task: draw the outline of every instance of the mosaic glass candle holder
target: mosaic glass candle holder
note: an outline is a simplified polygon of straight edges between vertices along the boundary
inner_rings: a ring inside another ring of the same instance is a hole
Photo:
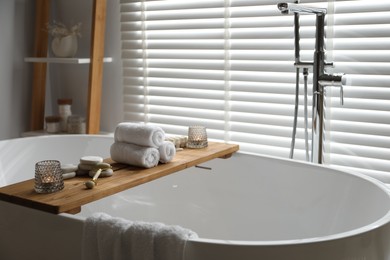
[[[207,147],[208,146],[207,133],[206,128],[203,126],[190,126],[188,130],[188,135],[187,148],[195,148],[195,149]]]
[[[34,188],[37,193],[51,193],[62,190],[64,188],[64,184],[61,167],[60,162],[56,160],[46,160],[35,163],[35,184]]]

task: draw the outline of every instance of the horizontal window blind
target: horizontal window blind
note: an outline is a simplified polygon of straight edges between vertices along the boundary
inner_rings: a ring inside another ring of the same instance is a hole
[[[242,151],[278,156],[288,157],[290,147],[293,121],[295,86],[293,15],[281,15],[275,4],[282,1],[268,0],[207,0],[187,1],[171,0],[151,1],[121,0],[121,19],[125,114],[125,120],[148,122],[159,125],[168,133],[185,135],[189,125],[203,125],[207,127],[209,138],[239,143]],[[299,3],[328,9],[326,33],[327,37],[328,61],[334,61],[335,68],[329,72],[345,72],[350,82],[345,88],[345,106],[339,106],[338,89],[327,88],[326,109],[326,164],[347,169],[367,169],[380,175],[386,175],[390,168],[386,161],[390,152],[389,137],[389,82],[390,40],[389,21],[390,4],[385,1],[349,1],[303,0]],[[315,29],[315,15],[301,15],[300,39],[302,60],[312,61],[313,56]],[[301,89],[295,158],[304,160],[303,91]],[[311,73],[309,79],[309,106],[311,106]]]
[[[327,105],[327,117],[328,164],[346,170],[358,171],[369,174],[390,184],[390,29],[390,1],[381,0],[379,1],[334,1],[333,34],[330,52],[335,65],[334,71],[345,72],[349,82],[344,88],[344,106],[339,105],[339,89],[330,89],[327,93],[330,100]]]

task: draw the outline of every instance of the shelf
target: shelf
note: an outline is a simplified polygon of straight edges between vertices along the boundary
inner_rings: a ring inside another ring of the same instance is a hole
[[[34,179],[29,180],[0,188],[0,200],[56,214],[67,212],[68,213],[77,213],[81,211],[81,206],[136,186],[162,177],[173,173],[208,161],[217,158],[228,158],[239,149],[239,145],[214,142],[209,142],[209,146],[201,149],[185,149],[177,153],[171,162],[147,169],[116,163],[109,159],[104,160],[112,165],[114,172],[114,176],[98,179],[98,185],[93,189],[88,189],[84,186],[85,181],[92,179],[88,177],[76,177],[71,179],[65,180],[65,186],[63,190],[54,193],[46,194],[39,194],[34,191]]]
[[[103,77],[103,62],[113,62],[112,57],[104,58],[105,29],[106,21],[106,0],[92,0],[92,7],[91,35],[90,46],[90,54],[85,56],[89,58],[63,58],[47,57],[48,53],[48,34],[47,30],[41,30],[49,23],[51,7],[51,0],[38,0],[35,5],[35,33],[34,48],[32,56],[25,58],[25,62],[32,62],[33,72],[31,102],[30,131],[42,130],[44,125],[46,90],[47,69],[48,63],[71,64],[88,64],[89,68],[88,95],[86,117],[86,130],[87,134],[95,134],[99,132],[100,128],[101,105]]]
[[[47,57],[42,58],[38,57],[27,57],[23,60],[25,60],[25,62],[44,63],[53,63],[72,64],[89,64],[90,62],[90,58],[67,58]],[[104,63],[109,63],[113,61],[112,57],[106,57],[102,59]]]

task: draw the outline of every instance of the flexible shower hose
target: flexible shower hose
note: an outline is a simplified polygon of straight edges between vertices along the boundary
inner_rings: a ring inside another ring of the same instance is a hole
[[[294,118],[293,125],[293,129],[291,143],[290,150],[290,154],[289,158],[292,159],[293,159],[294,155],[295,143],[296,134],[297,124],[298,115],[299,99],[299,77],[300,69],[298,68],[296,68],[296,80],[295,99]]]
[[[304,80],[304,129],[305,145],[305,149],[306,161],[309,161],[309,149],[308,138],[309,140],[308,131],[308,103],[307,99],[308,95],[307,87],[308,79],[308,68],[304,68],[303,70]]]
[[[308,94],[307,92],[308,72],[308,68],[304,68],[303,70],[304,80],[304,128],[305,150],[305,155],[306,161],[310,161],[309,157],[308,130],[308,108],[307,110],[308,105],[307,98]],[[299,99],[299,75],[300,71],[299,68],[296,68],[296,80],[295,101],[294,116],[292,136],[290,150],[290,159],[293,159],[294,155],[295,143],[298,117]]]

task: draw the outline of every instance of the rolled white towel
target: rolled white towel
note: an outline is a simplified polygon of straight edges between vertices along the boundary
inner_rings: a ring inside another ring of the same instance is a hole
[[[174,144],[170,141],[164,141],[162,145],[158,148],[160,155],[160,160],[158,160],[162,163],[167,163],[171,161],[172,160],[176,153],[176,149]]]
[[[150,125],[139,123],[121,122],[123,123],[118,124],[115,130],[114,136],[115,142],[122,142],[134,144],[141,146],[158,148],[162,144],[165,139],[165,133],[162,128],[154,125]]]
[[[114,161],[127,164],[147,168],[155,167],[158,163],[160,158],[158,149],[153,147],[144,147],[133,144],[127,143],[118,142],[114,142],[111,146],[110,150],[111,158]]]

